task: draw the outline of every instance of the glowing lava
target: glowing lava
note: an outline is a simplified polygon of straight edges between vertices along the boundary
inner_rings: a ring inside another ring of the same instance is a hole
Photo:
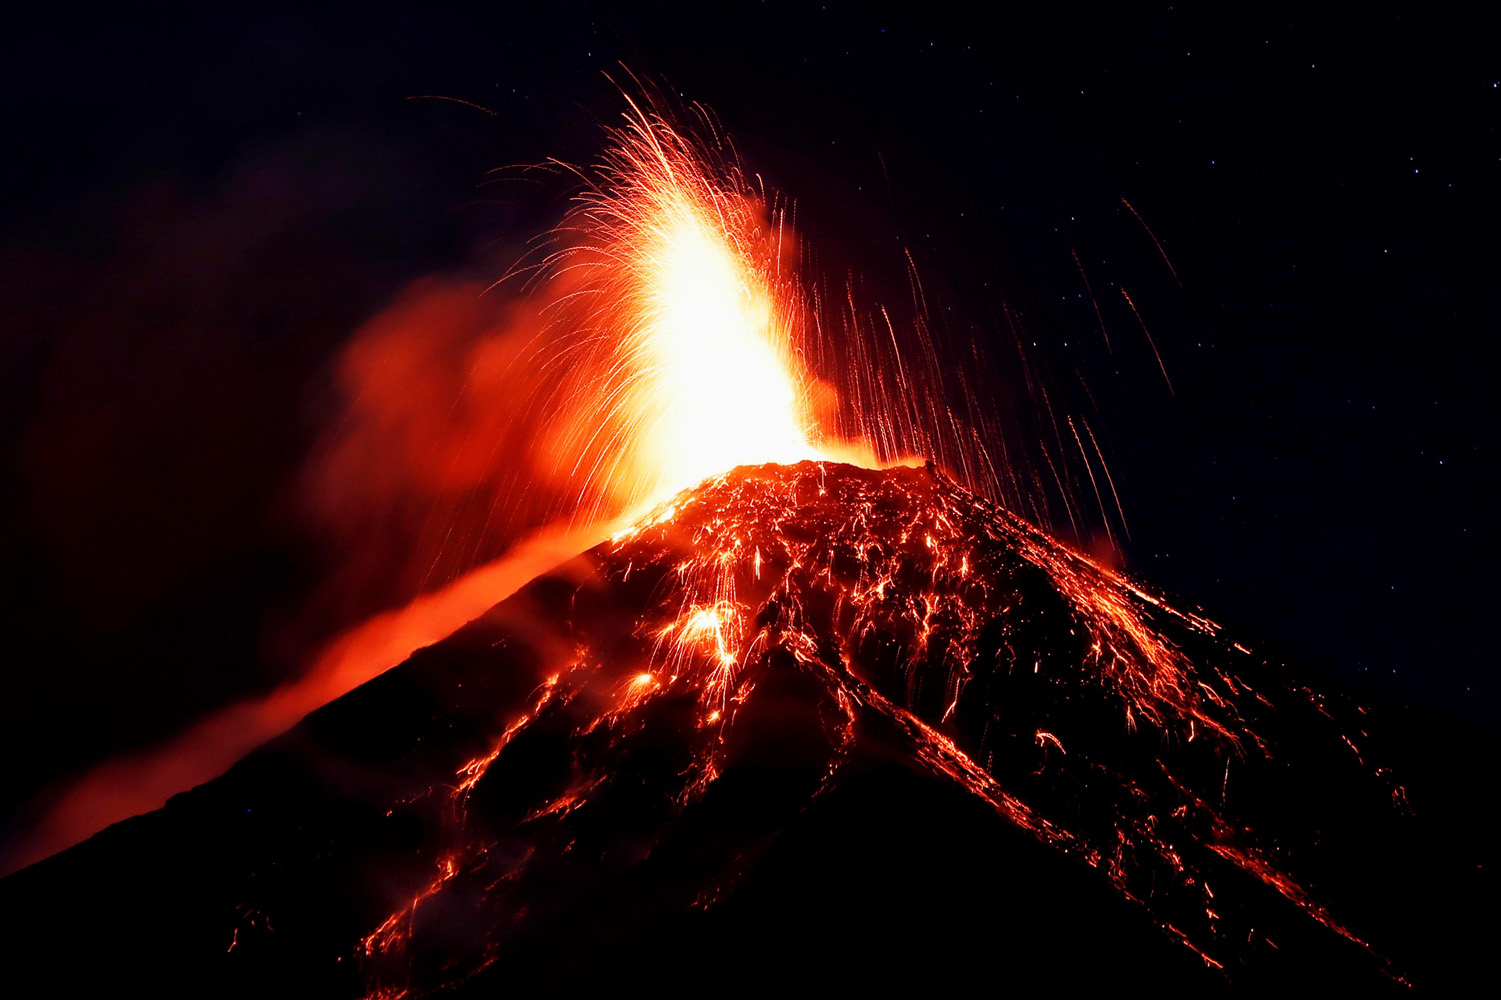
[[[642,450],[663,485],[675,491],[745,462],[794,462],[815,456],[790,348],[789,320],[768,282],[764,262],[754,261],[734,237],[748,226],[749,205],[714,190],[684,162],[670,163],[659,144],[643,142],[653,159],[637,164],[627,202],[634,210],[622,220],[624,231],[613,234],[626,258],[626,271],[639,289],[626,347],[640,376],[632,381],[635,421],[644,425]]]
[[[358,946],[372,998],[450,986],[513,961],[546,926],[528,915],[540,899],[556,910],[591,905],[585,885],[627,878],[723,806],[723,778],[745,795],[747,747],[773,733],[771,756],[804,756],[805,768],[781,777],[787,810],[747,822],[785,825],[873,757],[889,755],[985,804],[1006,823],[1088,868],[1217,976],[1277,961],[1278,941],[1324,934],[1361,975],[1394,975],[1345,921],[1318,899],[1303,868],[1322,833],[1315,815],[1275,810],[1255,787],[1297,761],[1300,740],[1313,740],[1367,803],[1401,821],[1401,787],[1363,761],[1318,694],[1276,681],[1213,623],[1074,552],[1020,519],[930,471],[808,463],[737,469],[684,492],[637,525],[581,557],[566,574],[565,620],[546,622],[518,609],[531,643],[542,628],[566,629],[569,647],[491,746],[454,768],[443,838],[430,878]],[[706,856],[704,878],[719,894],[732,890],[743,840]],[[450,919],[461,919],[482,940],[468,956],[452,951]],[[766,720],[791,689],[809,721]],[[548,748],[543,758],[527,759],[521,745]],[[534,769],[553,776],[545,782],[517,777]],[[494,624],[475,623],[492,645]]]
[[[809,402],[809,376],[798,359],[802,305],[797,283],[787,266],[789,232],[744,183],[733,162],[711,163],[703,149],[656,116],[635,108],[599,171],[559,234],[565,245],[548,257],[546,268],[565,292],[557,296],[552,338],[542,354],[544,367],[558,365],[564,373],[551,399],[562,407],[561,432],[547,438],[548,450],[572,463],[555,471],[586,490],[602,489],[629,508],[649,504],[738,465],[820,458]]]

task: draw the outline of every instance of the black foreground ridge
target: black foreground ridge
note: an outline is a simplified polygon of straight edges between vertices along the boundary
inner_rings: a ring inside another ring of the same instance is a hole
[[[1495,930],[1493,873],[1476,778],[1495,757],[1491,745],[1398,708],[1362,708],[1265,661],[1209,621],[1092,562],[928,469],[869,470],[813,462],[739,469],[682,494],[632,529],[536,581],[462,630],[319,711],[215,780],[0,883],[12,975],[71,989],[128,985],[198,995],[486,996],[523,988],[635,985],[684,991],[985,983],[1014,988],[1144,983],[1212,989],[1326,982],[1365,993],[1453,989],[1481,969]]]

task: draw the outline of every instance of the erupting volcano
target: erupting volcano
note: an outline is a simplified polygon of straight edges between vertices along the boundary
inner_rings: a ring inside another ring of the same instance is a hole
[[[462,590],[403,640],[399,667],[375,657],[340,675],[343,694],[212,781],[5,881],[0,902],[28,920],[11,938],[21,965],[86,950],[94,959],[54,975],[225,994],[296,986],[310,995],[400,997],[646,981],[712,992],[785,982],[886,986],[979,975],[1011,986],[1280,984],[1317,976],[1368,991],[1443,980],[1457,965],[1434,941],[1462,938],[1447,903],[1479,864],[1469,847],[1439,852],[1443,832],[1413,815],[1408,778],[1386,760],[1394,724],[1269,664],[1209,620],[1074,550],[1008,508],[981,423],[960,418],[931,349],[914,366],[890,338],[834,337],[793,274],[791,230],[726,159],[715,160],[650,114],[635,111],[530,285],[538,321],[507,345],[497,379],[521,387],[513,414],[488,450],[534,472],[528,496],[495,499],[528,529],[611,525],[613,534],[509,595]],[[50,890],[64,878],[97,894],[63,898]]]

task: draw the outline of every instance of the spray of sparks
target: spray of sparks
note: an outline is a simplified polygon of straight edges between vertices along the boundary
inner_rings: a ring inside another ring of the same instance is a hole
[[[1151,905],[1164,931],[1219,969],[1247,942],[1272,940],[1216,910],[1214,885],[1250,879],[1279,893],[1294,910],[1365,948],[1224,804],[1231,762],[1272,753],[1253,722],[1274,703],[1235,672],[1247,651],[1220,639],[1218,627],[1074,552],[1013,514],[931,470],[869,471],[827,463],[863,439],[867,466],[891,464],[915,443],[909,429],[932,417],[910,400],[914,375],[861,346],[872,375],[845,388],[862,397],[857,425],[820,423],[807,358],[804,298],[787,270],[792,235],[727,160],[714,160],[655,116],[636,110],[563,228],[545,280],[567,286],[532,362],[557,373],[536,405],[549,408],[554,473],[632,505],[658,506],[585,557],[596,580],[641,594],[626,634],[592,634],[587,621],[572,623],[572,647],[483,753],[459,766],[448,793],[446,844],[426,885],[362,940],[359,950],[371,997],[401,997],[411,988],[411,953],[425,907],[459,884],[485,898],[497,935],[522,918],[529,879],[548,886],[575,855],[578,817],[603,808],[633,735],[667,714],[678,723],[682,760],[662,807],[671,816],[694,807],[722,774],[727,737],[767,672],[780,663],[818,680],[828,758],[815,797],[834,780],[855,743],[873,733],[903,746],[934,775],[961,786],[1039,840],[1101,870],[1124,897]],[[539,799],[506,831],[508,847],[469,823],[467,803],[517,739],[529,733],[555,735],[577,746],[568,779]],[[1068,713],[1043,713],[1022,725],[1005,715],[1018,693],[1037,703],[1076,697],[1108,706],[1115,732],[1070,726]],[[501,953],[496,941],[443,974],[451,981],[476,974]],[[959,449],[944,466],[992,470],[984,451]],[[1120,748],[1145,731],[1161,750],[1148,757]],[[1102,457],[1094,492],[1115,491]],[[1069,425],[1081,453],[1094,432]],[[1099,793],[1081,801],[1069,791],[1087,784]]]
[[[656,500],[740,463],[797,462],[818,456],[807,398],[808,377],[794,355],[795,329],[801,318],[800,300],[783,264],[788,234],[779,218],[768,222],[763,200],[752,194],[729,164],[712,165],[692,143],[658,119],[637,110],[615,134],[615,143],[559,235],[567,242],[544,265],[553,281],[570,285],[543,344],[541,367],[556,367],[563,373],[548,402],[562,416],[547,449],[569,463],[555,472],[586,487],[603,481],[630,501]]]

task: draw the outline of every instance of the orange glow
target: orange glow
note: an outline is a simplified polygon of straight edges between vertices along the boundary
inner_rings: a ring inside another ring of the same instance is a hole
[[[588,621],[571,622],[570,667],[555,697],[569,711],[547,724],[534,712],[505,730],[494,748],[462,768],[447,836],[467,849],[457,861],[440,857],[429,881],[367,938],[364,968],[373,997],[408,967],[413,913],[472,865],[474,886],[522,877],[547,846],[516,861],[494,862],[463,818],[462,802],[518,729],[532,725],[622,750],[654,720],[681,720],[674,702],[696,700],[695,724],[680,731],[686,753],[663,795],[674,810],[690,808],[734,764],[737,718],[769,671],[792,669],[820,686],[829,763],[816,796],[831,786],[865,725],[902,745],[918,766],[966,791],[1036,839],[1097,869],[1126,900],[1174,915],[1158,926],[1213,969],[1257,929],[1238,925],[1208,885],[1231,866],[1277,892],[1297,910],[1362,948],[1371,949],[1318,902],[1275,846],[1262,847],[1254,829],[1226,816],[1223,783],[1203,763],[1271,756],[1242,710],[1269,701],[1225,665],[1239,648],[1219,636],[1220,627],[1061,544],[1024,521],[932,472],[878,472],[807,462],[737,469],[680,494],[585,556],[607,588],[645,574],[650,589],[628,623],[611,623],[595,635]],[[1064,710],[1023,732],[1037,755],[985,741],[998,716],[993,702],[960,704],[967,686],[1012,677],[1014,673],[1115,708],[1118,733]],[[523,825],[545,824],[531,844],[570,844],[567,816],[598,805],[622,774],[601,763],[584,769],[527,815]],[[1020,659],[1008,640],[987,654],[986,634],[1013,635],[1048,611],[1021,607],[1050,591],[1067,607],[1076,652],[1068,640]],[[1131,745],[1137,726],[1151,727],[1162,750],[1128,774],[1100,741]],[[1086,809],[1072,790],[1083,776],[1121,789]],[[1018,562],[1038,573],[1016,590]],[[1167,636],[1198,648],[1192,657]],[[1159,618],[1177,618],[1168,633]]]
[[[682,187],[651,188],[643,192],[646,210],[639,222],[632,220],[634,254],[628,263],[644,294],[639,324],[631,328],[639,343],[628,348],[640,367],[641,376],[633,381],[633,419],[645,424],[641,449],[653,476],[671,493],[741,464],[787,463],[815,457],[787,351],[788,340],[774,298],[754,267],[728,242],[722,216],[712,220]],[[661,183],[672,183],[667,164],[662,164]]]
[[[624,509],[644,509],[689,486],[740,465],[819,458],[807,374],[798,359],[804,313],[798,283],[788,266],[789,230],[747,186],[732,162],[711,162],[708,152],[659,116],[633,106],[593,181],[559,231],[557,248],[543,263],[551,284],[547,330],[534,358],[558,376],[545,399],[560,410],[541,440],[545,473],[585,492],[601,494]]]
[[[171,795],[211,780],[257,746],[291,728],[307,714],[408,658],[414,650],[441,640],[536,577],[588,548],[598,540],[593,532],[549,532],[520,543],[513,552],[433,594],[424,595],[407,606],[377,615],[328,642],[304,676],[259,699],[235,704],[215,712],[163,746],[140,755],[109,761],[90,770],[60,797],[37,827],[5,858],[5,872],[28,865],[79,842],[111,824],[161,807]]]
[[[311,483],[313,508],[338,532],[360,524],[351,509],[375,496],[437,498],[448,483],[471,490],[495,483],[494,507],[513,519],[513,552],[399,608],[379,614],[327,642],[300,679],[262,699],[226,708],[152,753],[105,763],[66,791],[4,865],[7,870],[41,859],[119,820],[161,806],[169,795],[216,776],[245,753],[321,706],[448,635],[532,578],[609,536],[628,537],[632,518],[687,486],[742,464],[817,458],[807,385],[795,344],[802,311],[796,280],[785,267],[790,234],[744,184],[732,162],[717,163],[664,119],[633,105],[623,127],[610,132],[613,144],[563,224],[530,292],[501,311],[503,327],[485,329],[487,312],[477,289],[422,280],[352,338],[342,369],[352,408]],[[725,644],[707,618],[684,641]]]
[[[221,710],[154,753],[106,763],[63,792],[6,868],[39,859],[219,773],[256,745],[468,622],[527,581],[608,537],[619,545],[683,516],[676,493],[744,465],[828,459],[875,467],[920,465],[929,456],[981,493],[1003,493],[987,440],[995,423],[967,422],[950,405],[948,376],[920,318],[914,327],[919,356],[908,357],[885,309],[880,328],[861,314],[850,291],[838,338],[818,289],[796,272],[798,242],[776,200],[742,173],[732,149],[708,119],[700,136],[678,128],[654,107],[631,104],[598,165],[578,170],[584,187],[519,288],[428,276],[415,282],[353,334],[336,371],[345,402],[308,468],[304,501],[318,531],[351,553],[328,585],[335,598],[390,565],[406,567],[398,593],[418,596],[337,633],[308,656],[303,676],[261,699]],[[618,692],[624,704],[651,699],[692,668],[712,720],[731,717],[742,666],[764,640],[739,592],[747,586],[741,566],[758,586],[801,567],[781,565],[750,540],[703,538],[705,557],[684,563],[680,605],[657,639],[645,679]],[[860,584],[861,599],[881,600],[898,588],[879,576]],[[927,601],[921,634],[930,635],[939,608]],[[964,405],[973,413],[977,397],[961,376]],[[1108,638],[1133,631],[1123,619]]]

